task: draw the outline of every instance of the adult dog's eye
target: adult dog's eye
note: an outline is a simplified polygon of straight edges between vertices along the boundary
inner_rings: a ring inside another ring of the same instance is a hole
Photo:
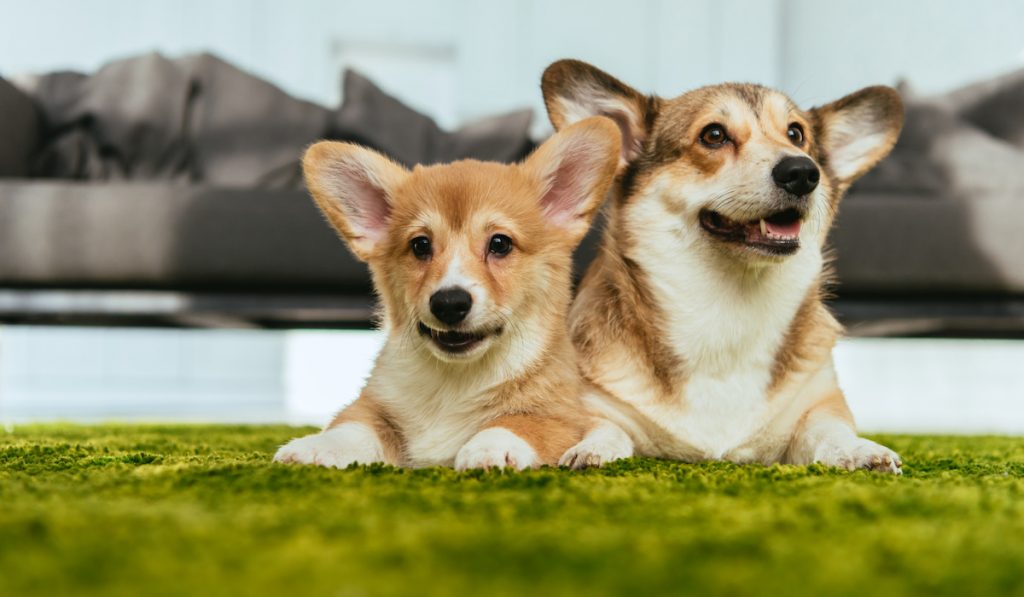
[[[489,253],[501,256],[507,255],[512,250],[513,246],[512,240],[508,236],[501,234],[496,234],[490,238],[488,249]]]
[[[425,236],[419,236],[414,238],[410,242],[410,247],[414,255],[419,259],[424,260],[428,258],[432,255],[432,245],[430,239]]]
[[[798,123],[791,123],[788,128],[787,135],[789,139],[795,146],[799,147],[803,146],[805,138],[803,127]]]
[[[701,143],[708,147],[715,148],[721,147],[728,139],[727,133],[724,126],[716,122],[705,127],[700,134],[700,139]]]

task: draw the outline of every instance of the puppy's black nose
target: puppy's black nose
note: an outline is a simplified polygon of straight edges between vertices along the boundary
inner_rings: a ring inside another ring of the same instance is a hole
[[[472,306],[472,298],[469,292],[459,287],[453,287],[440,290],[434,293],[430,298],[429,304],[431,312],[437,319],[446,324],[453,325],[462,321],[469,312]]]
[[[806,195],[813,191],[817,186],[820,178],[820,172],[814,162],[807,157],[797,156],[790,156],[779,161],[772,171],[772,177],[777,186],[798,197]]]

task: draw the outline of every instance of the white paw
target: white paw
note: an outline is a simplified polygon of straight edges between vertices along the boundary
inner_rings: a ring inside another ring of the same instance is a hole
[[[309,464],[327,467],[344,468],[354,463],[367,464],[384,461],[383,447],[374,431],[365,425],[358,423],[347,423],[315,434],[291,440],[277,451],[273,460],[280,463]]]
[[[559,461],[559,465],[573,469],[581,469],[591,467],[600,467],[613,461],[633,456],[633,444],[629,437],[616,426],[608,424],[597,427],[588,433],[585,438],[565,452]]]
[[[851,470],[862,469],[895,474],[902,474],[902,461],[896,453],[888,448],[877,443],[863,438],[856,438],[855,440],[835,445],[826,445],[819,448],[815,457],[815,461],[828,466],[834,466]]]
[[[534,449],[524,440],[507,429],[496,427],[481,431],[471,438],[456,454],[454,465],[456,470],[499,468],[507,467],[520,470],[534,466],[537,461],[537,455]]]

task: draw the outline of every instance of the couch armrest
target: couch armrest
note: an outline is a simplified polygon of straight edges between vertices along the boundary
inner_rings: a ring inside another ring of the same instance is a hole
[[[30,162],[39,141],[40,129],[39,114],[31,98],[4,79],[0,79],[0,143],[0,177],[28,177],[30,170]]]

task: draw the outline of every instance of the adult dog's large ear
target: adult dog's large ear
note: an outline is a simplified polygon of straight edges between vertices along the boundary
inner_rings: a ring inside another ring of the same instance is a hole
[[[582,61],[566,59],[555,62],[546,68],[542,77],[542,90],[549,118],[557,131],[573,123],[592,116],[605,116],[614,121],[619,127],[622,139],[621,164],[631,162],[642,150],[657,110],[658,99],[644,95],[608,74]]]
[[[902,100],[896,90],[882,85],[865,88],[826,105],[810,110],[815,130],[815,136],[822,151],[826,166],[843,189],[887,156],[896,142],[903,124],[904,113]]]
[[[606,195],[617,170],[622,137],[617,127],[609,118],[593,117],[571,125],[554,134],[527,158],[521,167],[540,184],[541,191],[539,199],[546,218],[550,223],[564,231],[575,244],[583,238]]]
[[[302,163],[307,185],[316,203],[329,222],[346,241],[356,256],[365,261],[372,257],[380,241],[385,237],[393,204],[393,192],[409,172],[376,152],[354,144],[325,141],[314,144],[306,151]]]

